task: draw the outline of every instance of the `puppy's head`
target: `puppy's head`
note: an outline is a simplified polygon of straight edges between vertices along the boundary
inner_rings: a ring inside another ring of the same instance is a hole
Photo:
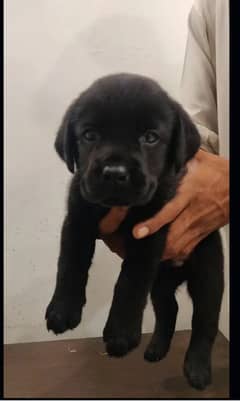
[[[90,202],[110,207],[119,205],[130,206],[144,204],[151,199],[164,176],[174,169],[177,173],[195,153],[199,146],[199,134],[188,116],[181,107],[166,94],[156,82],[148,78],[132,74],[116,74],[99,79],[76,99],[66,112],[56,138],[55,147],[59,155],[65,161],[72,174],[77,168],[79,179],[79,185],[82,196]]]

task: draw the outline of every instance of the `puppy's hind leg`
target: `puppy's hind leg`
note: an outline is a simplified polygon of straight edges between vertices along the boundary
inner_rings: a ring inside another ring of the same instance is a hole
[[[184,368],[184,373],[190,385],[197,389],[202,390],[211,383],[211,352],[218,329],[218,323],[222,297],[223,291],[223,261],[221,253],[216,242],[214,247],[216,251],[212,252],[214,248],[206,247],[204,243],[199,245],[195,252],[197,253],[194,261],[194,268],[188,281],[188,289],[193,301],[192,334],[188,350],[185,357]]]
[[[144,356],[145,360],[152,362],[158,361],[164,358],[168,352],[171,342],[174,333],[178,309],[178,305],[175,296],[175,290],[179,284],[172,274],[170,265],[159,269],[160,270],[152,288],[151,294],[151,298],[155,314],[155,319],[156,319],[154,332],[150,342],[145,351]]]

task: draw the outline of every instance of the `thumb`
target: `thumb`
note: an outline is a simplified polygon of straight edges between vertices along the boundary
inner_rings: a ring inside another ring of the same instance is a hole
[[[185,208],[189,204],[190,198],[189,194],[183,193],[179,193],[170,201],[156,214],[151,218],[145,221],[134,226],[133,231],[133,235],[136,239],[140,239],[152,234],[156,232],[163,226],[173,221]]]
[[[99,224],[99,230],[102,235],[105,235],[110,234],[116,231],[120,225],[127,215],[128,209],[127,207],[113,207],[106,216],[103,217]]]

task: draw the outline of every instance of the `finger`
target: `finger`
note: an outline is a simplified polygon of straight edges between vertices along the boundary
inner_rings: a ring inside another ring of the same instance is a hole
[[[202,234],[190,239],[189,238],[189,237],[185,238],[185,242],[181,244],[175,244],[173,247],[170,243],[168,246],[167,245],[163,254],[162,260],[167,260],[172,259],[170,260],[178,261],[187,259],[190,254],[201,240],[206,236]]]
[[[201,241],[205,238],[205,235],[199,235],[199,236],[190,241],[185,247],[180,254],[181,254],[181,257],[183,260],[188,258],[195,248],[199,243]]]
[[[116,231],[126,216],[128,211],[128,207],[113,207],[105,217],[100,221],[99,226],[99,233],[103,235],[110,234]]]
[[[188,204],[190,200],[190,194],[186,193],[179,193],[174,199],[169,202],[156,214],[151,218],[142,223],[137,224],[133,229],[133,236],[137,239],[143,238],[156,232],[163,226],[169,223],[175,219],[178,215],[178,214],[182,212]]]
[[[174,259],[183,256],[188,245],[193,242],[199,237],[199,233],[193,232],[190,228],[176,238],[176,235],[173,230],[173,235],[170,231],[167,239],[165,248],[164,253],[163,255],[164,259]]]
[[[194,221],[196,213],[194,204],[189,203],[187,207],[183,210],[179,214],[174,221],[170,224],[167,236],[166,247],[166,251],[168,248],[179,249],[183,248],[187,244],[188,244],[191,239],[194,238],[200,234],[200,231],[198,230],[199,226],[198,224],[194,224]]]
[[[175,254],[186,248],[188,244],[195,241],[195,239],[202,238],[206,237],[211,231],[212,225],[202,220],[203,216],[202,207],[200,210],[198,202],[192,202],[182,211],[169,227],[167,238],[165,251],[167,255],[171,254]],[[211,218],[215,219],[214,218],[214,211],[210,207],[209,211],[211,214]]]

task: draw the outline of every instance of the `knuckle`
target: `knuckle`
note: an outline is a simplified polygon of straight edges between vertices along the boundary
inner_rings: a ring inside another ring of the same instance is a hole
[[[171,258],[174,258],[176,255],[176,250],[173,244],[171,243],[169,243],[167,247],[166,252]]]
[[[191,247],[187,247],[181,251],[180,256],[183,260],[187,258],[189,255],[191,251]]]

